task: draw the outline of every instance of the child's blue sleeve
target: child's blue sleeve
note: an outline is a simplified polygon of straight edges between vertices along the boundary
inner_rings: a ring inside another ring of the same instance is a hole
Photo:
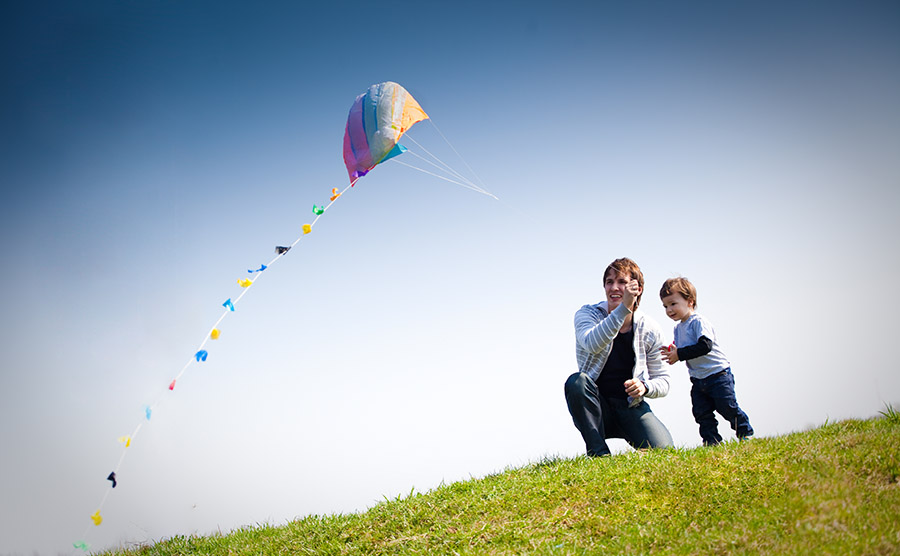
[[[694,319],[692,323],[692,333],[697,340],[702,336],[705,336],[715,342],[716,336],[714,329],[710,321],[699,315],[697,315],[698,318]]]

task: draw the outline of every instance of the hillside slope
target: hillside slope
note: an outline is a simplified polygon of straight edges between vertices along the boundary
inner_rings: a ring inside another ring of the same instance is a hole
[[[208,537],[178,537],[134,550],[107,552],[111,555],[427,554],[900,554],[900,416],[890,408],[880,418],[832,423],[810,431],[710,448],[631,453],[604,459],[554,459],[479,479],[442,486],[430,492],[382,503],[364,513],[333,516],[311,516],[280,527],[264,526]]]

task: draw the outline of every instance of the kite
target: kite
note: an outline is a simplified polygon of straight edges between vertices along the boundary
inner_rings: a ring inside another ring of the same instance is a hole
[[[343,155],[351,184],[366,174],[379,164],[401,154],[407,150],[404,146],[398,144],[399,139],[411,126],[420,121],[428,119],[427,115],[415,99],[399,84],[392,82],[385,82],[370,86],[366,92],[358,96],[351,108],[345,128]]]
[[[378,165],[407,152],[415,156],[420,156],[398,142],[403,136],[418,145],[407,133],[412,126],[424,120],[433,122],[407,90],[392,81],[372,85],[363,93],[356,98],[349,111],[343,141],[343,158],[350,181],[341,192],[338,188],[332,188],[328,203],[321,206],[314,204],[311,212],[316,216],[312,221],[301,225],[302,234],[290,245],[279,245],[275,247],[276,257],[267,264],[261,264],[259,268],[246,271],[251,275],[263,272],[287,253],[311,232],[321,216],[362,177]],[[243,289],[240,295],[221,304],[225,311],[203,340],[187,363],[167,386],[167,391],[174,391],[177,382],[193,362],[199,363],[207,360],[208,353],[204,348],[209,340],[217,340],[220,336],[219,325],[226,316],[235,311],[235,307],[256,281],[241,277],[236,283]],[[453,180],[399,161],[398,163],[498,199],[494,195],[479,187],[428,152],[440,165],[424,159],[435,168],[453,175]],[[118,438],[125,448],[129,447],[145,422],[150,420],[153,408],[158,405],[158,401],[143,407],[146,421],[142,420],[130,435]],[[99,526],[103,520],[101,514],[106,498],[106,493],[96,512],[89,517],[94,525]],[[117,473],[125,456],[124,450],[119,464],[107,477],[114,489],[117,485]],[[82,541],[73,543],[74,547],[87,551],[89,545]]]

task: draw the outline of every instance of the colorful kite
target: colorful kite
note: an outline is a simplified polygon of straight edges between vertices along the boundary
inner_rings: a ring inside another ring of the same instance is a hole
[[[219,326],[240,301],[265,270],[285,255],[310,232],[320,218],[338,198],[377,165],[409,150],[397,141],[416,123],[429,118],[416,101],[402,86],[390,81],[370,86],[366,92],[358,96],[351,108],[346,125],[343,146],[343,157],[351,183],[342,191],[332,188],[328,204],[313,204],[314,221],[301,225],[301,235],[289,246],[275,246],[276,257],[267,264],[262,264],[259,269],[246,271],[251,274],[257,274],[255,280],[241,278],[236,281],[243,291],[235,299],[229,298],[221,305],[225,311],[204,338],[188,362],[166,387],[157,402],[144,406],[144,417],[130,435],[122,436],[117,439],[128,449],[145,422],[150,420],[152,411],[160,402],[166,391],[174,391],[177,382],[192,363],[206,362],[209,353],[204,348],[208,340],[217,340],[220,336]],[[427,161],[437,168],[452,175],[456,179],[450,179],[400,162],[404,165],[495,198],[492,194],[481,188],[439,160],[440,165]],[[110,490],[107,490],[96,512],[89,517],[96,527],[102,523],[101,511]],[[124,460],[125,454],[124,450],[117,466],[107,477],[114,489],[119,482],[118,470]],[[75,548],[87,551],[89,545],[83,541],[72,543]]]
[[[413,97],[399,84],[392,82],[385,82],[370,86],[368,90],[357,97],[350,111],[345,130],[343,156],[351,184],[366,174],[378,164],[405,152],[407,149],[398,143],[399,139],[411,126],[420,121],[429,118]]]

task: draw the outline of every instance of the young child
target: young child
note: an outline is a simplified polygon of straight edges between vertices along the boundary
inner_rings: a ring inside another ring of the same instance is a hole
[[[716,343],[716,335],[709,321],[695,312],[697,301],[697,292],[692,283],[684,277],[667,279],[659,292],[666,313],[672,320],[679,321],[674,330],[674,344],[668,348],[662,348],[663,359],[672,365],[680,360],[686,362],[693,386],[691,392],[692,408],[704,445],[715,445],[723,441],[717,429],[716,411],[728,421],[740,440],[752,437],[754,432],[747,415],[738,405],[734,389],[734,381],[729,362]]]

